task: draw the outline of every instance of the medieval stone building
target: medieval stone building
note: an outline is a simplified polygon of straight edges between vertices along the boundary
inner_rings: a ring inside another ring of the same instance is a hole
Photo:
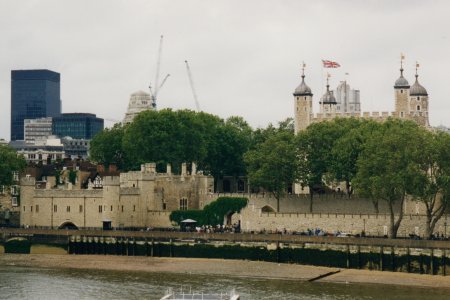
[[[194,163],[189,174],[186,164],[182,164],[182,172],[178,175],[172,174],[170,164],[165,173],[156,173],[156,164],[148,163],[141,166],[141,170],[123,173],[118,176],[106,176],[102,178],[101,188],[94,188],[94,184],[90,183],[87,189],[79,188],[69,183],[62,187],[54,188],[49,184],[44,188],[37,187],[35,178],[30,176],[22,177],[21,184],[20,222],[21,226],[30,227],[36,226],[41,227],[62,228],[66,227],[79,228],[130,228],[167,227],[171,226],[168,216],[172,210],[202,209],[207,203],[209,194],[213,192],[213,178],[197,172]]]
[[[363,112],[362,115],[360,111],[344,112],[337,110],[337,102],[333,93],[329,88],[329,83],[327,78],[327,88],[325,93],[320,100],[320,113],[314,115],[313,108],[313,94],[310,87],[305,82],[305,75],[303,70],[301,83],[293,92],[295,104],[294,110],[295,114],[295,131],[296,133],[307,128],[310,124],[333,119],[337,117],[350,117],[370,119],[381,121],[385,120],[389,117],[393,117],[408,120],[412,120],[422,126],[429,127],[428,104],[428,95],[427,91],[418,81],[417,67],[416,66],[415,82],[411,87],[403,75],[403,63],[401,60],[400,76],[394,83],[395,112]]]

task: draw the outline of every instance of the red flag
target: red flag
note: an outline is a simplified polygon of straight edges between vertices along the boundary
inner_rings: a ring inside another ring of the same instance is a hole
[[[340,67],[340,64],[339,63],[327,60],[322,60],[323,64],[323,67],[326,68],[336,68]]]

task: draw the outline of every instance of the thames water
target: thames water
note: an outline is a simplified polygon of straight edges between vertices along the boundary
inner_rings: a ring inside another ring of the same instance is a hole
[[[37,268],[10,266],[0,266],[0,299],[62,299],[66,300],[75,299],[160,299],[167,288],[171,287],[177,289],[181,288],[204,292],[226,292],[234,288],[241,296],[241,300],[252,299],[281,299],[285,300],[296,299],[417,299],[450,299],[449,290],[437,289],[403,287],[379,285],[338,284],[284,280],[255,279],[220,276],[202,276],[187,274],[174,274],[164,273],[160,274],[118,271],[78,270]]]

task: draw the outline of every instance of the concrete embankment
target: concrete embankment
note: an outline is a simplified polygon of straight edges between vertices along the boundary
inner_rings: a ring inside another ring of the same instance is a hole
[[[255,278],[263,278],[307,281],[327,274],[331,275],[320,278],[317,282],[384,284],[440,288],[450,289],[450,277],[374,271],[360,270],[355,270],[276,263],[234,260],[187,258],[126,257],[122,256],[76,255],[32,254],[27,255],[21,254],[0,254],[0,267],[6,265],[12,265],[24,267],[52,268],[85,269],[146,272],[161,273],[177,273],[195,275],[228,276]]]

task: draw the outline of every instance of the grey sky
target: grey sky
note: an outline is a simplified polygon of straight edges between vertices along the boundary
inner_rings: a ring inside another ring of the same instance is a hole
[[[164,33],[164,45],[161,69],[161,77],[170,72],[170,77],[159,93],[158,108],[195,108],[184,63],[185,58],[189,60],[202,110],[224,117],[241,115],[254,127],[265,126],[293,116],[293,91],[300,81],[300,67],[303,60],[307,65],[306,82],[313,89],[316,113],[323,88],[321,58],[339,62],[342,68],[331,70],[331,85],[334,89],[346,72],[350,73],[348,80],[352,88],[361,89],[362,111],[390,111],[394,110],[393,85],[399,74],[399,52],[406,53],[405,76],[412,85],[414,81],[414,65],[416,60],[420,62],[419,79],[430,95],[430,125],[450,125],[450,92],[447,72],[450,68],[450,1],[383,1],[148,1],[60,1],[31,1],[1,0],[0,5],[0,138],[9,139],[10,123],[10,70],[44,68],[62,73],[61,94],[64,112],[91,112],[105,118],[122,120],[127,107],[130,94],[138,90],[148,91],[149,81],[154,82],[159,36]]]

